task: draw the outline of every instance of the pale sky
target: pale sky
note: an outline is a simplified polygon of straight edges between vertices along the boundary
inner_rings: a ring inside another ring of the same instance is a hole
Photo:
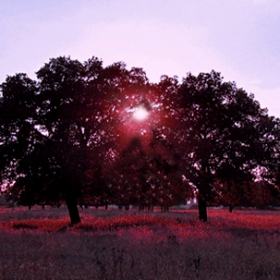
[[[269,108],[269,114],[280,118],[280,0],[66,0],[0,0],[0,83],[5,81],[6,76],[22,72],[35,79],[35,73],[51,58],[62,56],[69,56],[82,62],[94,56],[103,60],[104,66],[120,61],[126,62],[128,68],[135,67],[143,68],[151,82],[158,82],[161,75],[178,76],[180,82],[187,72],[195,74],[202,72],[209,72],[213,69],[221,73],[225,81],[235,81],[238,87],[243,88],[249,93],[254,93],[261,106]]]

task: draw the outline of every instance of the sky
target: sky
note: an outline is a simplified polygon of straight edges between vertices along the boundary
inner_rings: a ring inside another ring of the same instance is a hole
[[[233,81],[247,92],[255,94],[255,99],[260,102],[261,108],[268,108],[269,115],[280,118],[280,0],[275,0],[85,0],[0,0],[0,83],[4,82],[7,76],[25,72],[31,79],[37,79],[35,74],[51,57],[68,56],[83,62],[94,56],[102,60],[104,66],[120,61],[126,62],[128,69],[135,67],[143,68],[151,82],[159,82],[161,75],[178,76],[180,82],[190,72],[195,75],[213,70],[221,73],[225,81]]]

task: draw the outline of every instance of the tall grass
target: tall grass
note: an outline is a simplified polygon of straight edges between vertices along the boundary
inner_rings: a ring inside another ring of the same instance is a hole
[[[279,212],[236,211],[231,214],[223,210],[209,210],[209,222],[205,224],[196,219],[197,211],[192,211],[167,213],[147,213],[112,211],[83,210],[81,214],[83,223],[71,228],[67,227],[68,222],[67,211],[63,209],[34,210],[26,211],[0,209],[0,240],[1,244],[0,257],[0,279],[6,280],[61,279],[102,279],[106,280],[123,279],[154,279],[177,279],[280,279],[280,219]]]

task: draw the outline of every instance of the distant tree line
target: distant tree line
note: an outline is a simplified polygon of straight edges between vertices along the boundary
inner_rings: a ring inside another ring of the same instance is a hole
[[[7,186],[6,193],[21,205],[59,205],[64,202],[68,207],[71,224],[80,223],[80,218],[77,205],[102,205],[115,204],[120,206],[137,205],[140,209],[160,206],[165,209],[194,197],[198,200],[199,218],[207,222],[207,206],[219,204],[227,205],[231,208],[240,205],[256,205],[261,207],[270,204],[278,204],[280,191],[279,134],[280,120],[268,115],[266,109],[262,109],[252,94],[247,94],[245,90],[238,88],[234,82],[224,82],[220,73],[213,71],[196,75],[188,73],[181,83],[174,77],[162,76],[158,83],[150,83],[142,68],[127,69],[125,64],[120,62],[104,67],[101,60],[94,57],[83,63],[68,57],[51,58],[36,74],[38,80],[33,80],[23,73],[8,76],[1,85],[0,108],[0,181]],[[149,112],[149,117],[143,122],[132,119],[133,110],[140,105]]]

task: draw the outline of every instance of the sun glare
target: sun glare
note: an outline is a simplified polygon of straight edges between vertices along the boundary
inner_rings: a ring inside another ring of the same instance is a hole
[[[132,115],[135,120],[140,121],[144,121],[149,116],[149,112],[142,106],[137,107],[134,111],[133,114],[134,115]]]

